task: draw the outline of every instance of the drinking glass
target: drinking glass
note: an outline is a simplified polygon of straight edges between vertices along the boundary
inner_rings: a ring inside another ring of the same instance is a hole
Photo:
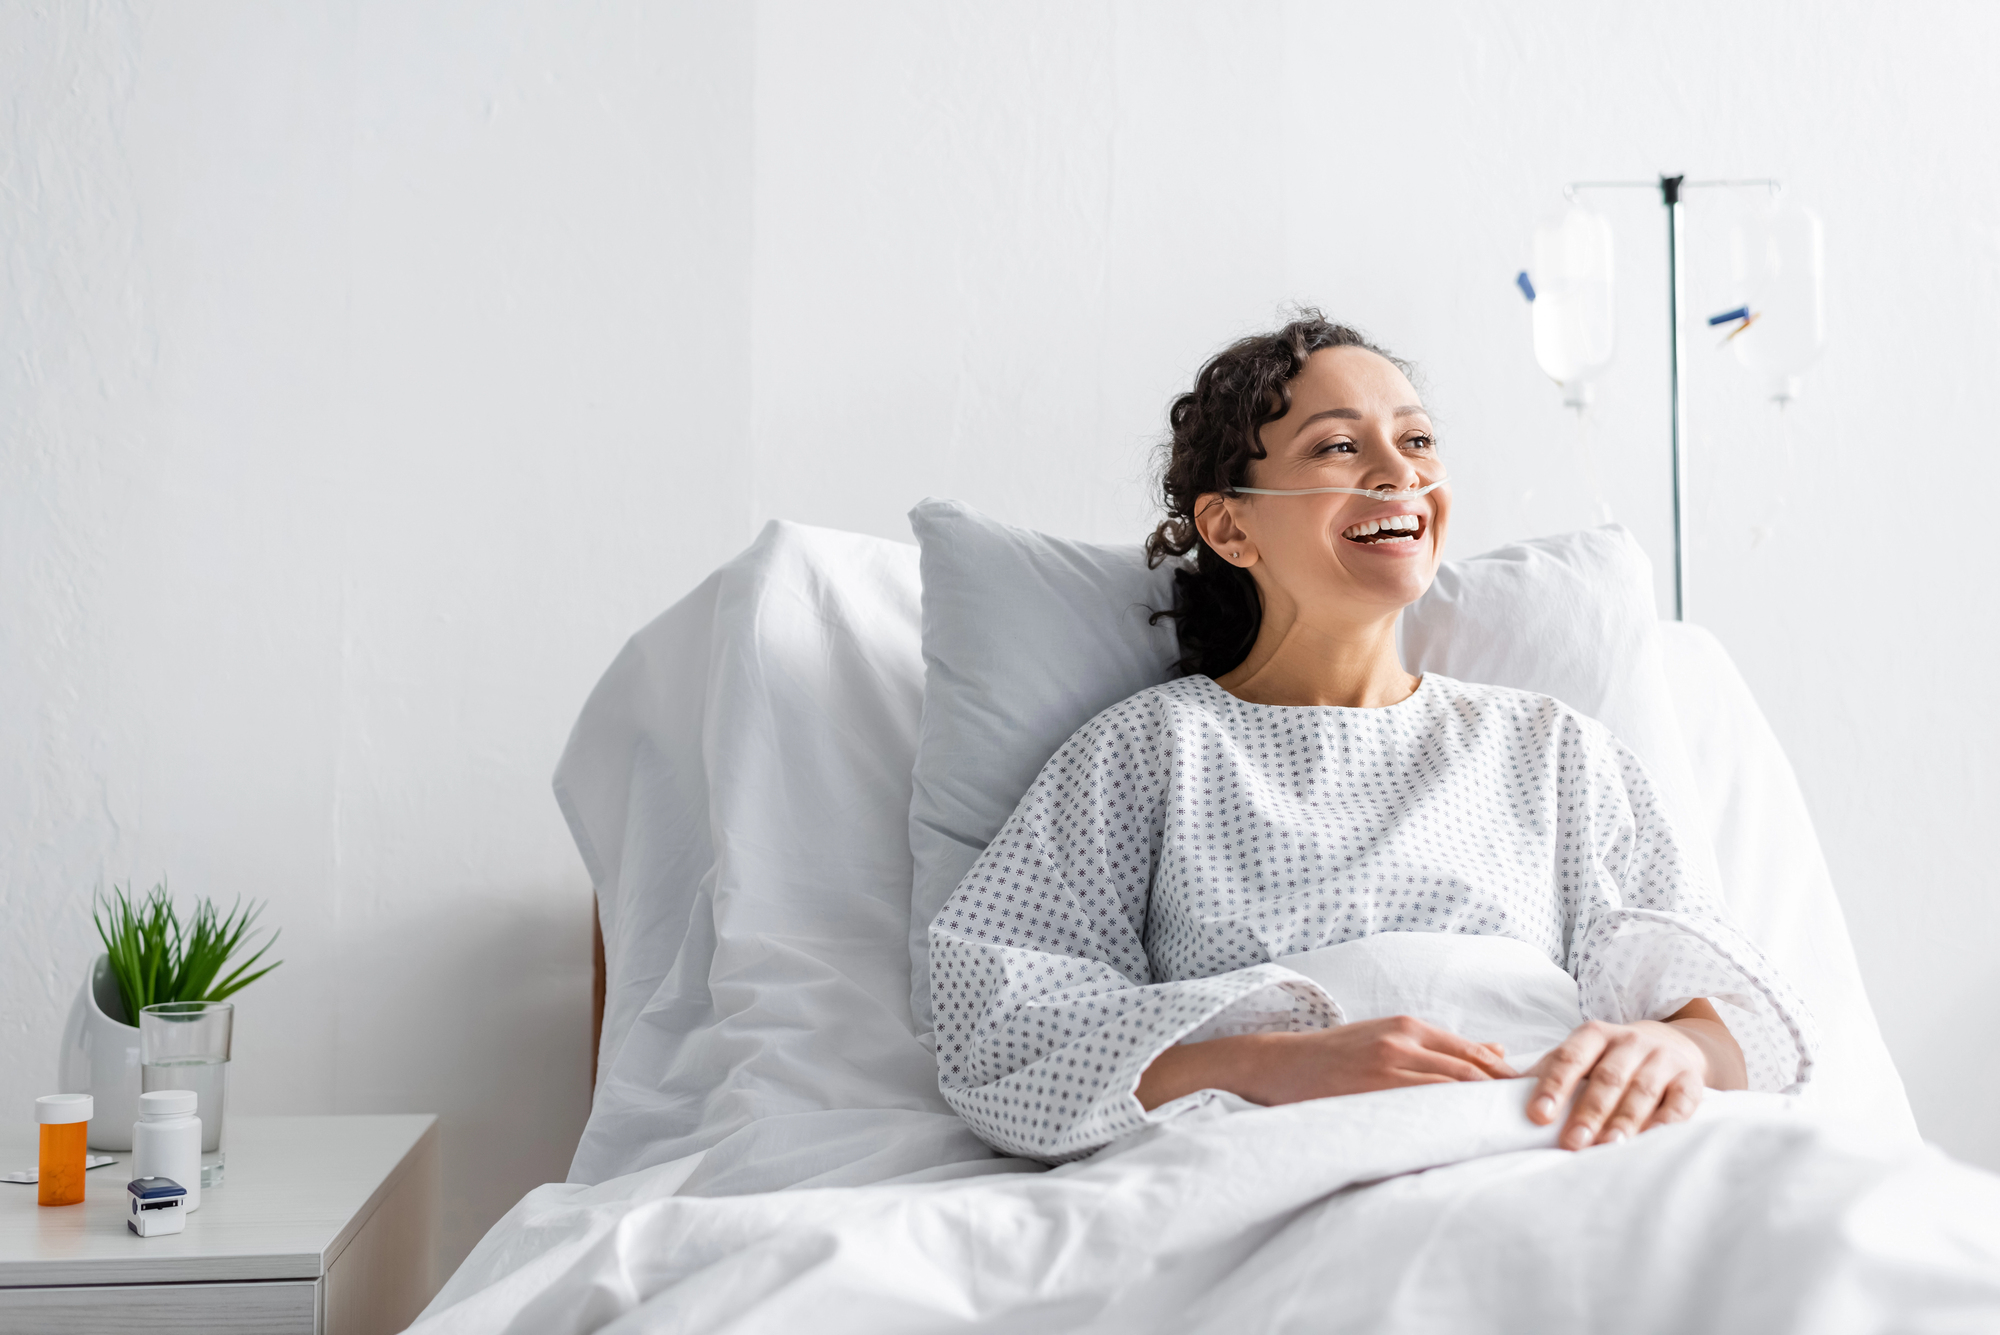
[[[202,1124],[201,1186],[204,1190],[223,1185],[225,1164],[224,1141],[224,1109],[233,1024],[232,1002],[172,1002],[143,1007],[141,1014],[142,1092],[177,1089],[194,1091],[197,1097],[196,1113]]]

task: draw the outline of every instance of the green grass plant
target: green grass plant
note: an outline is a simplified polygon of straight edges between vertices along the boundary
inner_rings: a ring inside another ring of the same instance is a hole
[[[143,1007],[168,1002],[221,1001],[282,964],[280,960],[250,972],[278,937],[275,930],[254,953],[225,976],[222,972],[247,944],[251,928],[264,906],[255,902],[245,909],[240,898],[226,915],[206,896],[198,901],[186,926],[180,922],[164,882],[136,901],[128,888],[113,887],[113,894],[93,896],[93,920],[104,943],[129,1023],[136,1025]]]

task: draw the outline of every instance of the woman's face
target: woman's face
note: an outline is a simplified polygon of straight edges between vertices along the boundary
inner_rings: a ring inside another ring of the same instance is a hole
[[[1340,618],[1397,610],[1420,598],[1432,582],[1440,557],[1450,506],[1448,487],[1417,498],[1388,496],[1379,500],[1349,494],[1204,496],[1199,524],[1210,544],[1236,563],[1251,568],[1266,596],[1288,600],[1307,619],[1320,610]],[[1287,415],[1261,429],[1267,457],[1251,462],[1247,485],[1274,489],[1349,487],[1400,492],[1444,478],[1429,417],[1407,377],[1386,359],[1363,349],[1348,347],[1316,351],[1291,385],[1292,401]]]

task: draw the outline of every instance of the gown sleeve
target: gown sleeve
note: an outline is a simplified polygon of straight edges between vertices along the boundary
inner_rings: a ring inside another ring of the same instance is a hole
[[[1668,819],[1650,778],[1631,751],[1594,721],[1571,714],[1562,722],[1558,750],[1561,829],[1558,833],[1558,879],[1573,911],[1568,968],[1577,979],[1584,1017],[1618,1024],[1663,1019],[1698,997],[1711,1000],[1744,1053],[1750,1090],[1794,1093],[1810,1081],[1817,1041],[1816,1023],[1802,1000],[1756,946],[1730,923],[1722,904]]]
[[[1324,1028],[1339,1021],[1339,1011],[1317,984],[1279,965],[1264,964],[1204,978],[1154,983],[1144,943],[1150,887],[1159,860],[1174,753],[1161,699],[1144,692],[1092,719],[1053,756],[1003,827],[929,926],[941,1092],[977,1134],[1000,1151],[1055,1162],[1079,1158],[1121,1136],[1221,1096],[1205,1090],[1147,1113],[1133,1093],[1141,1076],[1157,1055],[1179,1042],[1236,1033]]]

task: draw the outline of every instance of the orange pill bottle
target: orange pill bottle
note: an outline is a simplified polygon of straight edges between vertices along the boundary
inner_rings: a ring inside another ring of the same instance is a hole
[[[57,1094],[37,1098],[37,1119],[40,1124],[40,1151],[38,1173],[38,1205],[57,1206],[83,1203],[85,1193],[84,1180],[88,1124],[94,1112],[92,1096],[85,1094]]]

